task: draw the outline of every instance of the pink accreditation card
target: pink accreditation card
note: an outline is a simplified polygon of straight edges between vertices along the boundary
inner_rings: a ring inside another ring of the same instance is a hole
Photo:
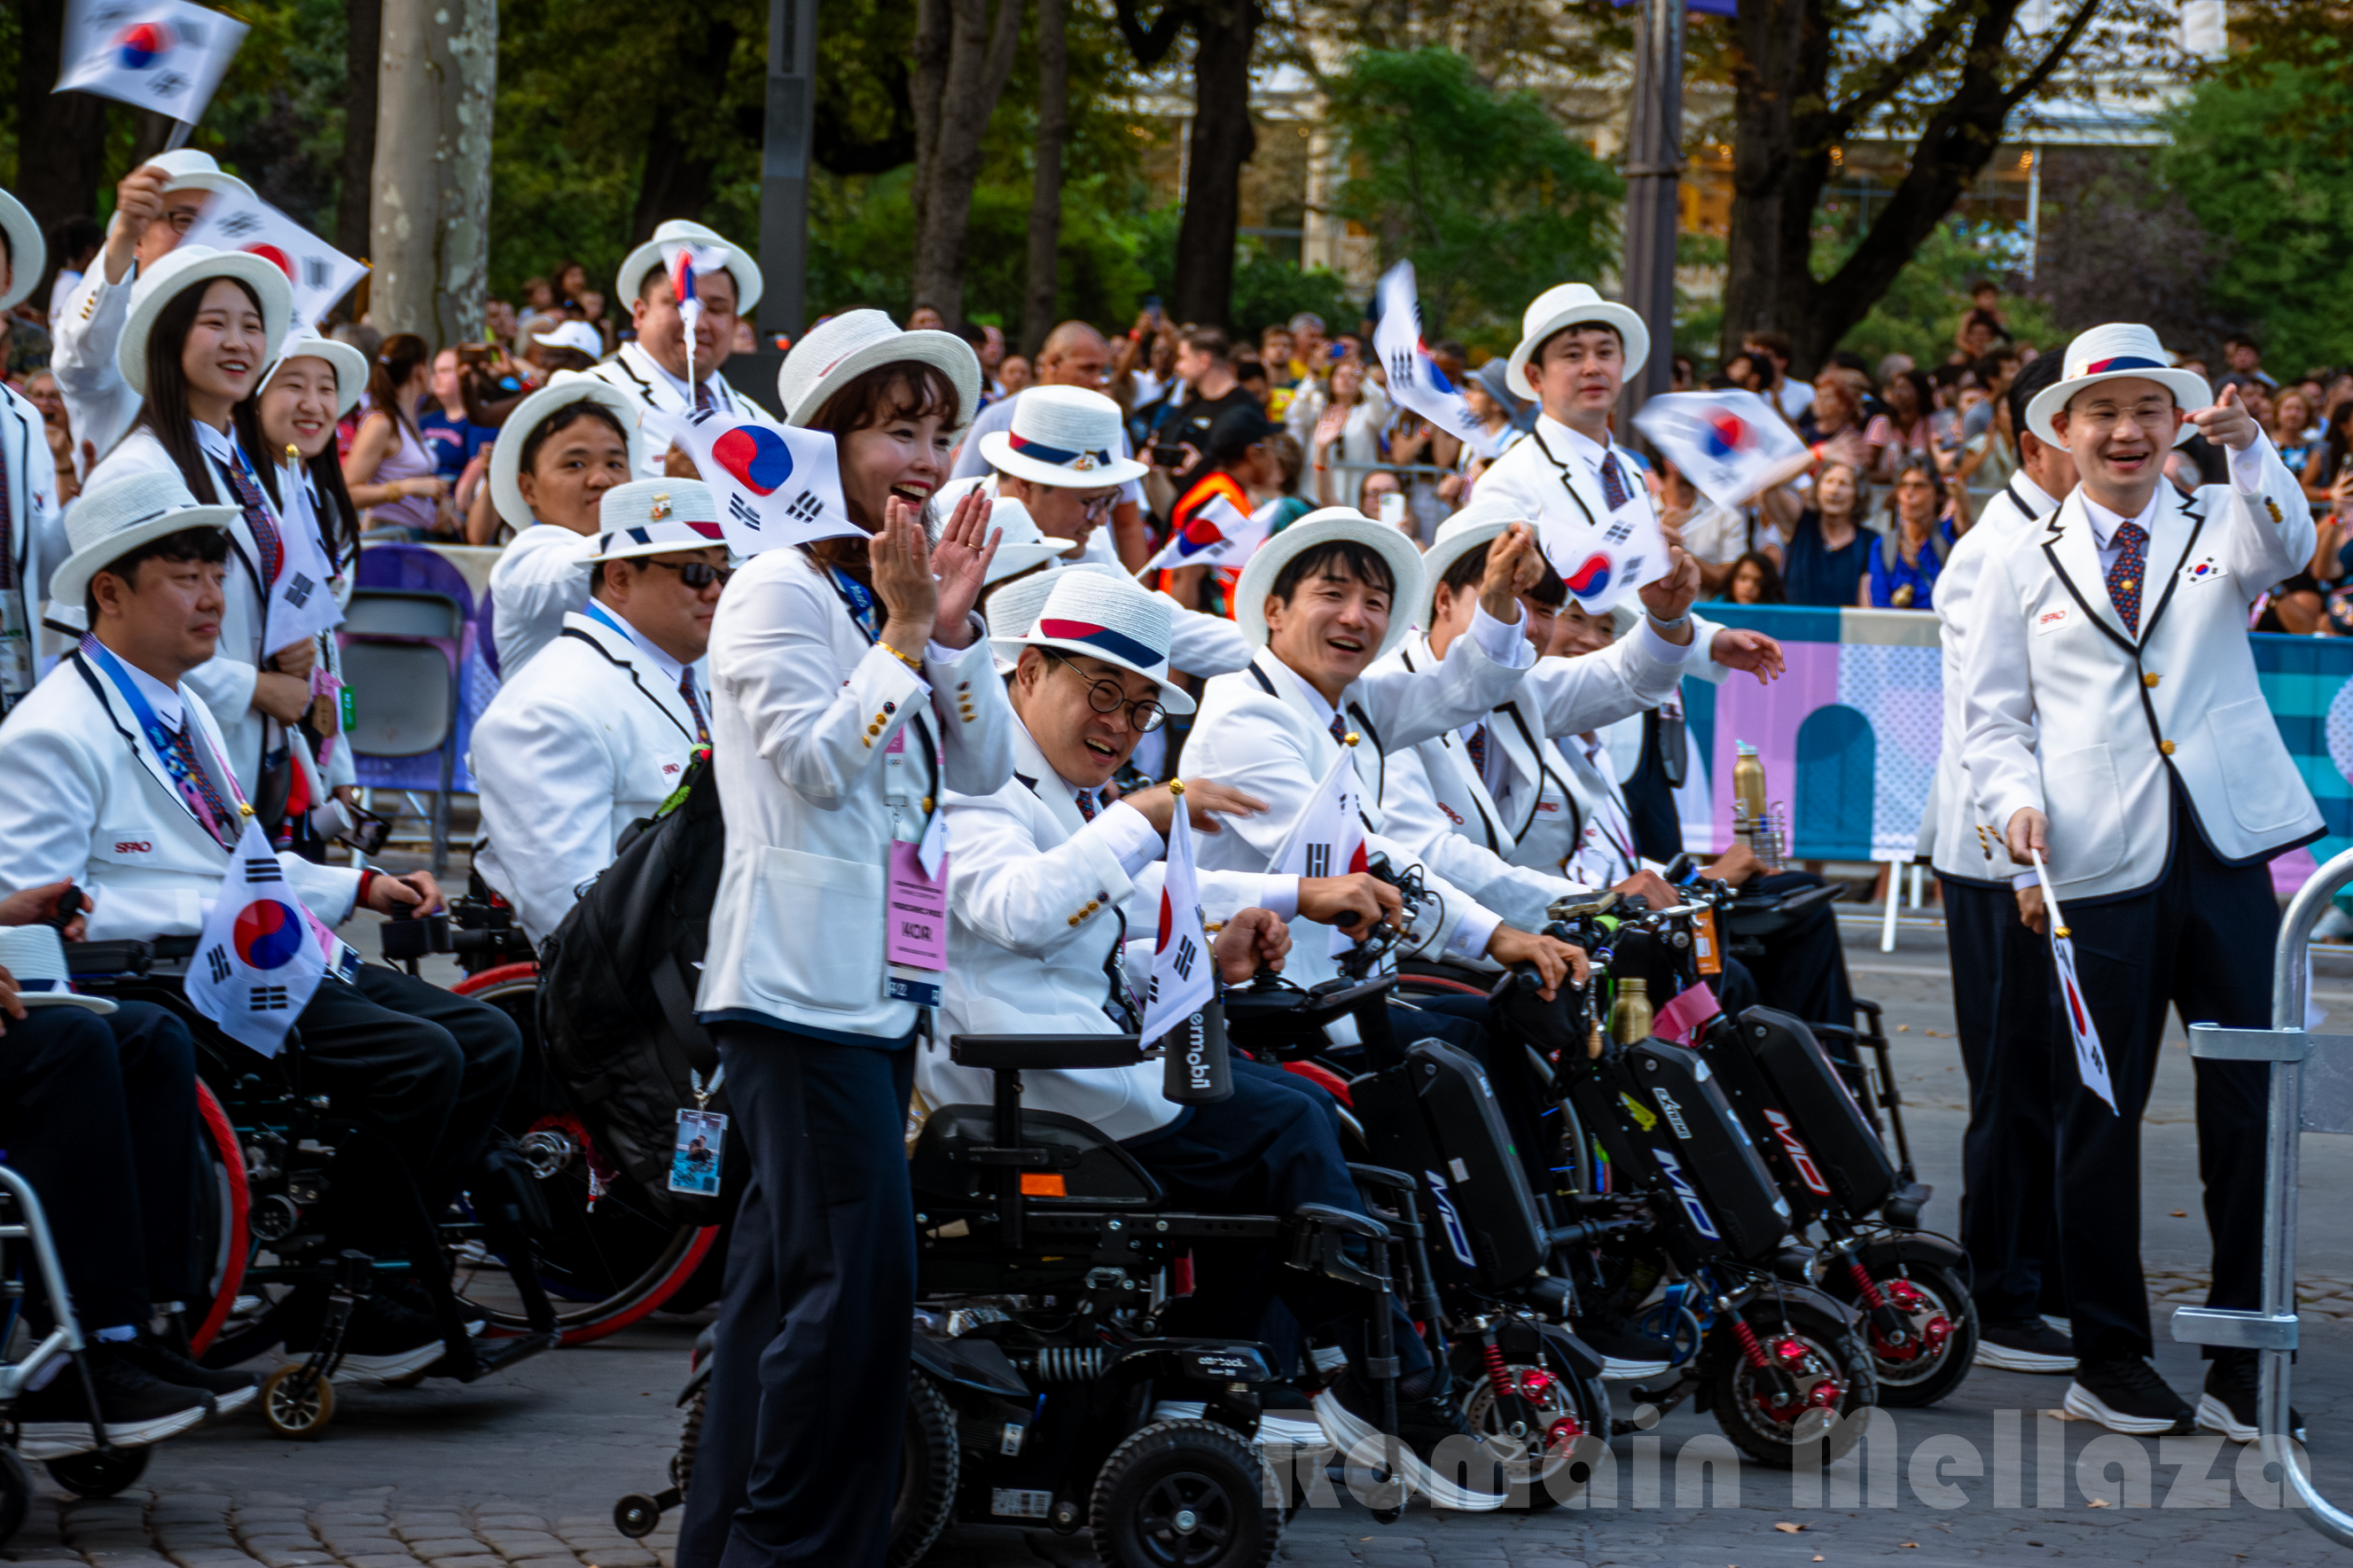
[[[919,844],[901,841],[890,845],[886,921],[887,997],[935,1007],[941,1001],[941,977],[945,966],[947,947],[946,856],[939,855],[936,878],[925,874]]]

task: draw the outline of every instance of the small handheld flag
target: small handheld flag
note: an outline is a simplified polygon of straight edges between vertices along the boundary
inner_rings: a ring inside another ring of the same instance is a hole
[[[663,245],[661,253],[682,323],[688,368],[687,383],[691,388],[701,385],[694,373],[695,331],[704,310],[696,282],[697,275],[723,268],[727,253],[726,247],[675,242]]]
[[[1700,490],[1720,505],[1733,507],[1746,503],[1762,489],[1770,471],[1806,453],[1805,444],[1763,398],[1751,391],[1729,391],[1664,395],[1650,399],[1635,418],[1635,426]]]
[[[1357,873],[1368,869],[1361,808],[1361,784],[1355,766],[1355,748],[1360,737],[1350,731],[1326,772],[1303,806],[1280,850],[1271,858],[1270,868],[1274,874],[1320,878]],[[1335,927],[1329,952],[1335,957],[1357,945],[1357,936]]]
[[[860,532],[848,517],[834,438],[823,432],[785,427],[711,407],[685,416],[649,412],[642,423],[649,437],[674,442],[686,453],[718,501],[725,541],[735,554],[747,557],[778,546]]]
[[[275,1056],[330,967],[323,935],[290,886],[255,817],[247,814],[239,839],[206,921],[184,984],[188,1002],[239,1042],[264,1056]]]
[[[1247,515],[1222,495],[1208,498],[1146,564],[1144,571],[1170,570],[1189,566],[1241,567],[1267,537],[1271,517],[1271,508]]]
[[[230,16],[178,0],[79,0],[67,20],[65,57],[55,91],[78,90],[111,98],[190,125],[198,121],[248,28]]]
[[[2083,995],[2077,974],[2071,937],[2039,851],[2029,849],[2041,884],[2051,936],[2055,966],[2082,1083],[2106,1102],[2113,1112],[2118,1111],[2108,1068],[2094,1023]]]
[[[1176,796],[1168,839],[1150,980],[1139,1031],[1146,1043],[1182,1028],[1187,1017],[1216,998],[1214,963],[1198,901],[1198,882],[1188,810],[1180,780],[1168,786]]]
[[[1482,459],[1497,457],[1511,431],[1508,424],[1493,433],[1486,431],[1461,395],[1439,367],[1422,340],[1415,273],[1410,262],[1400,261],[1382,276],[1377,288],[1375,349],[1386,374],[1388,396],[1430,421],[1433,426],[1467,442]]]

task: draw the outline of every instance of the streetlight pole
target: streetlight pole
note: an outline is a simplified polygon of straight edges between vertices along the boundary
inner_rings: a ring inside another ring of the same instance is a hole
[[[808,163],[813,127],[817,0],[770,0],[767,87],[760,206],[760,258],[765,288],[756,313],[765,350],[780,335],[797,340],[806,324]]]
[[[1667,391],[1671,380],[1674,319],[1674,259],[1679,203],[1685,0],[1642,0],[1625,171],[1628,186],[1623,279],[1625,301],[1649,327],[1651,348],[1646,367],[1625,384],[1619,411],[1620,437],[1630,434],[1632,416],[1649,397]]]

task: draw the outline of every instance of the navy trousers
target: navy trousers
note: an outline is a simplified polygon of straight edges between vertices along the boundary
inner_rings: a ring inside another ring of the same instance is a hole
[[[2063,1068],[2073,1076],[2072,1053],[2062,1032],[2054,1053],[2051,939],[2024,926],[2011,889],[1940,878],[1959,1047],[1969,1091],[1968,1121],[1964,1139],[1960,1238],[1971,1259],[1976,1305],[1987,1322],[2016,1321],[2067,1309],[2054,1255],[2055,1114],[2052,1075]]]
[[[679,1568],[765,1568],[772,1563],[881,1568],[886,1557],[906,1399],[915,1268],[913,1204],[902,1131],[913,1082],[913,1052],[833,1043],[748,1023],[716,1023],[733,1112],[730,1134],[744,1139],[751,1172],[733,1228],[706,1416],[678,1551]]]
[[[2077,1353],[2085,1363],[2151,1352],[2153,1342],[2139,1252],[2140,1206],[2139,1130],[2158,1061],[2168,1004],[2188,1022],[2263,1028],[2270,1025],[2272,959],[2279,916],[2267,863],[2227,868],[2209,849],[2186,809],[2175,809],[2171,862],[2156,886],[2123,899],[2065,908],[2083,989],[2107,1060],[2118,1111],[2082,1087],[2054,989],[2052,1075],[2059,1174],[2056,1252],[2063,1265]],[[2267,1068],[2260,1062],[2194,1060],[2200,1176],[2212,1250],[2211,1306],[2251,1310],[2259,1305]]]

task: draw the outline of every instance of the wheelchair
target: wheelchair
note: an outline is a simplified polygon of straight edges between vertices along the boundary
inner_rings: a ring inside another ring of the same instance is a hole
[[[950,1524],[1040,1525],[1065,1535],[1090,1528],[1099,1558],[1112,1568],[1258,1568],[1273,1559],[1286,1518],[1291,1488],[1255,1447],[1261,1388],[1281,1375],[1269,1347],[1250,1341],[1181,1337],[1166,1332],[1168,1279],[1190,1243],[1244,1241],[1279,1249],[1286,1263],[1363,1289],[1372,1327],[1371,1353],[1387,1437],[1349,1458],[1372,1472],[1375,1518],[1393,1521],[1406,1500],[1394,1448],[1395,1365],[1388,1302],[1398,1237],[1380,1221],[1314,1204],[1289,1216],[1192,1214],[1166,1208],[1160,1186],[1129,1152],[1079,1119],[1021,1106],[1022,1071],[1128,1068],[1147,1058],[1134,1036],[956,1037],[949,1044],[955,1061],[993,1073],[993,1103],[934,1108],[909,1140],[919,1258],[913,1363],[888,1562],[895,1568],[917,1562]],[[641,1538],[689,1494],[709,1372],[707,1335],[680,1402],[688,1414],[669,1489],[619,1499],[613,1518],[623,1533]],[[1199,1419],[1154,1419],[1156,1405],[1169,1399],[1200,1404]]]

